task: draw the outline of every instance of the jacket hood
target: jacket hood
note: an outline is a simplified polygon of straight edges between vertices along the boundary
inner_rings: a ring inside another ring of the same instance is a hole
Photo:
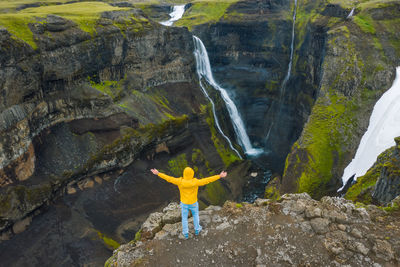
[[[183,178],[188,180],[193,179],[194,175],[194,170],[192,168],[188,167],[187,166],[184,170],[183,174]]]

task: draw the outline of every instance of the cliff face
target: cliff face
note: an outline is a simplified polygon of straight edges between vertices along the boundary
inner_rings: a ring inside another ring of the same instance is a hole
[[[215,128],[209,106],[198,85],[191,33],[185,28],[168,28],[151,21],[138,8],[114,8],[102,3],[73,3],[66,5],[33,7],[28,11],[16,11],[18,19],[40,13],[40,16],[21,22],[22,32],[5,23],[4,14],[0,14],[1,35],[0,40],[0,194],[1,259],[8,266],[32,264],[32,257],[38,265],[65,261],[67,265],[98,264],[103,261],[113,244],[129,241],[144,216],[168,200],[178,196],[176,189],[152,176],[148,169],[155,167],[179,177],[185,165],[193,165],[199,178],[227,169],[234,178],[228,182],[219,182],[206,187],[199,195],[202,205],[221,204],[225,199],[240,197],[250,166],[249,162],[242,161],[233,153]],[[88,16],[83,24],[74,12],[87,6],[94,10],[101,9],[94,17]],[[50,256],[37,244],[42,243],[50,248],[54,242],[64,244]],[[19,256],[21,252],[13,249],[22,245],[26,246],[25,257]],[[13,254],[20,259],[17,263],[7,255]],[[65,247],[81,247],[80,253]],[[95,249],[98,253],[90,254],[90,249]],[[50,7],[52,15],[45,13]],[[27,31],[32,35],[19,35]]]
[[[336,17],[334,10],[342,10],[347,8],[344,4],[328,5],[320,12],[308,14],[311,25],[319,25],[325,29],[327,33],[324,59],[321,70],[322,74],[318,97],[300,137],[293,146],[291,151],[287,158],[283,177],[281,190],[285,192],[307,192],[318,198],[327,194],[334,194],[341,185],[341,178],[344,168],[354,155],[362,135],[367,127],[372,108],[377,100],[390,86],[394,78],[394,67],[399,64],[399,48],[395,40],[399,39],[397,27],[398,14],[398,2],[389,2],[383,3],[368,3],[357,5],[354,17],[347,19],[343,17]]]
[[[357,181],[350,187],[345,196],[345,197],[354,201],[358,201],[366,204],[373,203],[377,203],[382,205],[386,205],[395,198],[400,195],[400,179],[399,175],[400,163],[400,156],[399,152],[400,139],[395,137],[396,145],[388,149],[379,156],[375,164],[368,171],[364,176],[357,178]]]
[[[246,129],[254,146],[263,148],[266,152],[258,161],[266,167],[281,174],[284,166],[284,160],[291,146],[299,136],[313,104],[319,83],[325,33],[320,27],[303,27],[300,36],[296,28],[294,61],[297,68],[292,69],[289,80],[283,85],[290,61],[294,5],[294,1],[233,1],[228,5],[219,5],[220,17],[213,17],[197,13],[203,6],[196,8],[196,2],[187,10],[182,20],[177,24],[188,26],[194,34],[200,36],[208,50],[213,71],[217,81],[231,93],[246,125]],[[203,17],[207,18],[211,21],[204,21]],[[297,60],[302,63],[296,65]]]
[[[264,148],[266,153],[256,160],[266,167],[284,176],[278,182],[281,192],[308,192],[317,199],[326,194],[334,194],[341,185],[342,171],[354,154],[362,134],[366,129],[369,115],[375,102],[390,85],[394,77],[394,67],[398,64],[399,50],[398,39],[398,3],[394,1],[369,1],[358,4],[342,1],[313,1],[299,0],[296,9],[293,1],[229,1],[225,3],[194,3],[187,10],[177,25],[186,26],[203,40],[208,50],[213,71],[218,82],[232,94],[242,116],[253,145]],[[296,15],[292,69],[285,83],[290,58],[293,15],[296,10]],[[352,17],[347,18],[353,8],[355,9]]]
[[[154,24],[134,12],[116,13],[105,13],[99,22],[96,35],[92,36],[69,21],[57,16],[48,16],[45,21],[29,24],[36,40],[37,49],[33,49],[4,30],[2,36],[0,70],[2,78],[1,125],[1,169],[0,174],[2,187],[18,183],[31,177],[35,171],[37,158],[35,151],[46,136],[42,134],[44,130],[61,123],[80,120],[80,124],[87,125],[82,134],[92,131],[110,133],[114,130],[114,135],[109,135],[103,143],[96,138],[89,138],[98,147],[110,143],[120,135],[119,131],[122,126],[134,128],[152,122],[156,123],[167,118],[161,107],[152,101],[142,101],[138,106],[128,102],[135,95],[144,99],[150,98],[144,92],[150,88],[174,83],[188,91],[193,79],[193,71],[194,59],[191,55],[193,48],[190,34],[183,29],[167,29]],[[126,21],[126,28],[122,30],[114,24],[116,19],[141,19],[132,27]],[[190,98],[187,102],[175,107],[184,110],[179,115],[190,113]],[[73,171],[73,167],[69,166],[61,170],[54,170],[54,174],[61,175],[63,171]],[[92,146],[92,154],[99,151]],[[129,27],[140,29],[137,33]],[[91,173],[96,170],[86,170]],[[95,171],[101,171],[101,167]]]

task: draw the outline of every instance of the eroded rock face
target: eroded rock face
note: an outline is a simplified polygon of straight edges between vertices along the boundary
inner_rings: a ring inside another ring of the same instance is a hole
[[[341,198],[325,197],[323,201],[315,201],[305,194],[288,194],[283,196],[283,202],[278,202],[259,199],[256,204],[226,202],[222,208],[211,206],[200,212],[200,219],[203,229],[199,236],[195,236],[189,222],[190,235],[189,240],[184,240],[180,237],[181,226],[180,222],[173,224],[165,224],[155,235],[154,239],[148,240],[143,239],[120,246],[106,263],[118,266],[126,266],[139,262],[146,266],[151,266],[160,261],[167,265],[184,266],[194,262],[200,262],[204,264],[225,265],[267,266],[272,265],[293,265],[340,266],[344,265],[357,266],[375,266],[389,264],[397,265],[400,261],[399,246],[399,237],[400,225],[397,221],[399,214],[389,215],[380,209],[380,214],[361,208],[356,208],[352,202]],[[330,214],[335,211],[335,216],[308,218],[305,213],[299,210],[298,206],[304,206],[304,210],[319,209],[322,214]],[[337,219],[346,216],[350,219],[345,225],[338,223]],[[389,223],[392,230],[388,233],[382,226]],[[189,251],[197,251],[191,255]],[[382,215],[387,216],[382,221]]]
[[[344,20],[339,23],[330,23],[325,16],[316,16],[312,25],[321,26],[326,33],[326,41],[323,45],[324,56],[321,68],[318,96],[308,119],[299,138],[292,147],[287,159],[281,187],[282,192],[309,192],[314,198],[320,198],[325,195],[334,195],[342,183],[341,178],[344,169],[354,156],[361,138],[368,126],[369,117],[377,100],[392,84],[395,74],[395,66],[399,65],[397,53],[398,49],[393,43],[386,41],[393,38],[398,40],[398,36],[384,26],[381,29],[382,17],[374,16],[374,31],[379,32],[378,40],[380,48],[376,49],[369,33],[359,25],[357,18]],[[399,9],[398,3],[394,2],[387,6],[374,5],[369,8],[362,8],[358,11],[361,16],[370,16],[376,13],[386,13],[388,17],[387,23],[397,28],[399,26],[392,17],[400,15],[388,10],[390,5],[394,11]],[[337,16],[338,12],[334,11],[332,15]],[[300,5],[301,9],[307,8]]]
[[[223,19],[216,23],[209,25],[195,26],[192,31],[201,38],[207,48],[214,74],[217,81],[230,92],[246,125],[246,129],[254,146],[264,148],[268,155],[262,155],[260,160],[261,164],[266,165],[275,172],[282,173],[285,159],[290,147],[300,134],[310,112],[319,85],[321,65],[326,32],[317,25],[311,25],[305,29],[296,29],[295,42],[295,57],[299,57],[292,65],[291,77],[286,87],[282,89],[282,83],[288,71],[292,34],[293,1],[240,1],[231,5]],[[310,4],[309,10],[314,8],[314,2]]]
[[[112,142],[129,135],[129,131],[150,122],[159,123],[166,120],[165,109],[174,116],[195,113],[204,99],[197,86],[194,71],[193,43],[190,33],[185,29],[163,27],[146,19],[139,10],[133,9],[129,11],[103,13],[96,32],[92,35],[83,31],[73,22],[59,16],[51,15],[29,25],[36,41],[37,49],[33,49],[27,44],[13,37],[3,28],[0,40],[0,137],[0,185],[2,189],[2,220],[18,220],[42,204],[78,172],[91,174],[127,166],[157,133],[146,141],[140,137],[128,146],[117,145],[107,151],[112,153],[101,159],[96,156],[105,145],[112,146]],[[15,188],[13,184],[24,182],[22,192],[26,192],[25,200],[30,202],[14,212],[8,204]],[[32,183],[46,193],[38,198],[28,198]],[[124,20],[134,15],[138,20],[134,29]],[[41,145],[46,142],[54,150],[49,153]],[[163,101],[168,101],[172,99],[170,108]],[[7,227],[8,223],[2,223],[1,228]],[[179,97],[171,96],[179,91]],[[71,149],[67,150],[68,142]]]
[[[366,204],[373,203],[378,203],[382,205],[388,205],[393,200],[400,195],[400,179],[399,175],[400,165],[400,155],[399,153],[400,137],[395,138],[396,145],[381,153],[374,164],[367,172],[364,176],[358,177],[357,180],[348,190],[345,197],[354,201],[362,202]]]
[[[59,28],[50,41],[44,32],[55,30],[45,28],[43,32],[35,32],[39,48],[34,51],[25,46],[21,46],[7,34],[1,41],[2,53],[0,69],[2,100],[0,104],[1,149],[0,154],[1,164],[0,169],[3,169],[26,153],[34,137],[44,129],[61,122],[89,118],[104,118],[124,111],[90,87],[88,81],[88,77],[95,77],[96,82],[111,80],[117,81],[124,78],[132,83],[132,87],[138,90],[170,83],[193,81],[194,59],[192,55],[193,47],[190,34],[183,29],[161,27],[149,24],[145,25],[146,34],[137,34],[128,31],[124,36],[120,29],[112,25],[104,26],[95,38],[89,36],[76,27],[71,26]],[[66,25],[65,19],[49,16],[47,25]],[[114,14],[116,20],[120,14]],[[10,173],[8,179],[14,179]],[[71,42],[71,36],[76,38]],[[15,49],[5,49],[11,46]]]

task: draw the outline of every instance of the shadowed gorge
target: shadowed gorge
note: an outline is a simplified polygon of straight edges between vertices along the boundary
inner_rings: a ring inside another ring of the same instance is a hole
[[[383,254],[384,247],[396,247],[395,242],[380,243],[374,238],[359,237],[351,232],[360,220],[374,224],[390,224],[396,229],[399,190],[398,137],[377,159],[374,165],[362,176],[343,185],[342,177],[346,166],[351,162],[367,129],[375,104],[392,85],[400,62],[400,3],[394,0],[353,1],[337,0],[240,0],[146,1],[142,0],[114,1],[68,1],[0,0],[0,261],[6,266],[46,266],[56,262],[63,266],[102,266],[120,244],[128,244],[114,254],[112,261],[122,266],[127,248],[139,246],[146,220],[178,199],[178,190],[150,173],[150,169],[155,168],[174,177],[181,177],[185,166],[191,166],[198,178],[208,177],[226,170],[229,176],[200,188],[198,202],[205,216],[214,211],[213,205],[223,206],[227,199],[238,203],[224,205],[223,212],[238,213],[245,204],[240,201],[257,202],[245,212],[263,209],[266,215],[255,219],[254,228],[264,224],[266,216],[279,221],[282,215],[309,220],[301,228],[306,233],[318,233],[320,227],[330,227],[325,237],[324,264],[332,263],[398,264],[399,253]],[[169,233],[172,222],[163,218],[150,235]],[[353,222],[325,210],[336,202]],[[297,227],[276,223],[278,228],[266,228],[272,237],[282,227],[285,236]],[[365,246],[352,247],[340,242],[352,239],[334,231],[347,232]],[[251,259],[262,265],[269,261],[256,250],[248,250]],[[320,211],[308,211],[304,205],[319,205]],[[259,198],[270,199],[264,210],[261,206]],[[325,198],[342,195],[349,200],[363,203],[354,204],[341,198]],[[339,243],[330,243],[337,235],[343,236]],[[363,208],[374,220],[367,220]],[[369,203],[387,207],[369,207]],[[308,193],[289,196],[285,193]],[[271,254],[277,264],[283,263]],[[382,128],[376,135],[386,133]],[[213,221],[211,225],[227,222]]]

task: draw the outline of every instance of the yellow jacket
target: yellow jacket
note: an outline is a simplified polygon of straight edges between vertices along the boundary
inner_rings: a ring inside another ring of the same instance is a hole
[[[193,178],[194,172],[192,168],[186,167],[183,173],[183,177],[177,178],[172,177],[162,173],[157,174],[159,177],[169,182],[178,186],[180,193],[180,201],[185,204],[192,204],[197,202],[198,186],[202,186],[217,180],[221,178],[220,175],[217,175],[206,178],[200,179]]]

